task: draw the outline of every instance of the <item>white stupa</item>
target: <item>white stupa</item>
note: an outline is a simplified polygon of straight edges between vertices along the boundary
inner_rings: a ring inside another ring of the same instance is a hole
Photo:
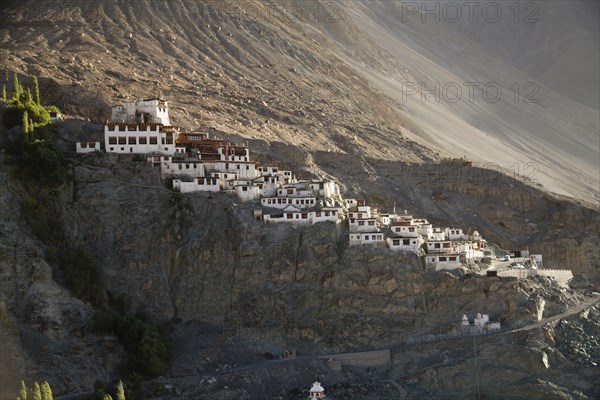
[[[322,387],[320,382],[319,381],[315,381],[309,393],[309,400],[322,399],[324,399],[326,396],[324,388]]]
[[[463,315],[461,323],[461,326],[468,326],[470,325],[469,320],[466,315]]]

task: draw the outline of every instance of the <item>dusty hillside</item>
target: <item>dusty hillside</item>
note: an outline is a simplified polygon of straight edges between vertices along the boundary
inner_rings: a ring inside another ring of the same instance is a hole
[[[467,57],[491,44],[488,36],[478,41],[466,27],[398,25],[398,9],[390,2],[315,2],[83,1],[13,2],[4,7],[0,29],[1,69],[39,77],[44,101],[92,122],[73,120],[61,124],[55,138],[70,160],[68,178],[62,186],[36,197],[36,188],[23,183],[2,145],[0,247],[1,386],[20,380],[49,379],[57,394],[89,390],[96,379],[117,378],[124,350],[113,334],[99,335],[93,328],[93,305],[74,297],[67,288],[56,242],[41,239],[27,207],[29,198],[45,204],[65,244],[81,247],[91,255],[104,289],[114,295],[128,294],[133,314],[141,310],[154,321],[174,323],[174,361],[162,381],[162,398],[256,398],[263,386],[272,385],[272,398],[306,398],[300,389],[317,372],[324,375],[337,398],[395,398],[397,385],[413,398],[446,398],[451,389],[473,398],[471,344],[407,346],[407,338],[448,326],[464,313],[489,312],[492,319],[503,318],[507,328],[529,327],[523,336],[505,336],[480,343],[482,395],[494,399],[499,385],[514,387],[514,397],[597,398],[597,310],[585,311],[562,325],[530,327],[538,319],[561,313],[592,294],[587,290],[561,289],[548,280],[520,281],[424,272],[418,260],[381,249],[348,247],[346,227],[324,224],[303,228],[265,226],[251,217],[252,204],[242,204],[225,195],[175,195],[159,180],[158,171],[128,157],[104,155],[74,156],[74,140],[101,138],[102,122],[109,114],[110,106],[122,100],[162,94],[171,101],[171,120],[187,128],[210,125],[215,135],[249,141],[254,158],[291,169],[300,176],[336,176],[347,196],[363,197],[386,208],[408,209],[436,223],[479,230],[486,238],[507,248],[542,252],[547,265],[586,274],[594,284],[600,282],[598,212],[594,205],[584,206],[567,197],[549,195],[535,180],[558,192],[593,202],[596,172],[589,167],[597,155],[597,112],[592,95],[578,103],[581,81],[567,88],[552,78],[565,72],[558,67],[537,71],[528,56],[505,63],[507,46],[499,44],[486,57]],[[398,84],[423,78],[488,81],[500,73],[505,88],[516,75],[521,83],[538,79],[552,91],[535,110],[508,103],[405,103],[398,95]],[[294,347],[303,353],[394,347],[392,366],[383,372],[347,369],[338,374],[311,360],[289,367],[220,375],[214,384],[201,377],[229,364],[263,362],[266,355]],[[438,163],[443,154],[475,158],[474,168]],[[0,392],[2,399],[16,397],[16,389]],[[102,347],[111,349],[105,368]],[[593,64],[580,65],[582,73],[593,70]]]
[[[406,2],[352,2],[348,14],[361,34],[379,45],[382,53],[389,55],[384,69],[366,59],[356,60],[352,52],[353,42],[344,43],[340,48],[347,56],[347,61],[376,87],[403,104],[403,118],[411,120],[421,128],[420,137],[410,137],[443,152],[449,149],[456,155],[464,155],[475,160],[494,163],[535,179],[552,191],[598,203],[600,148],[598,95],[599,89],[598,11],[596,3],[584,1],[511,3],[480,2],[469,18],[468,9],[464,4],[459,18],[445,2],[419,3],[415,11]]]
[[[431,23],[423,23],[419,13],[408,15],[405,2],[199,2],[195,1],[145,2],[70,2],[68,7],[24,1],[8,6],[0,30],[1,59],[4,69],[46,78],[49,96],[67,111],[100,121],[107,116],[108,106],[123,99],[163,94],[172,100],[174,121],[188,128],[206,124],[246,136],[280,141],[319,151],[348,152],[338,144],[340,138],[352,138],[361,156],[418,162],[437,157],[423,144],[443,154],[497,164],[501,168],[538,180],[549,190],[597,204],[598,187],[598,112],[597,99],[598,85],[597,20],[579,17],[593,14],[586,2],[569,2],[569,7],[545,5],[536,11],[537,23],[528,25],[522,21],[529,13],[523,9],[516,24],[507,9],[495,25],[485,20]],[[437,100],[424,100],[405,85],[462,84],[466,82],[478,83],[473,97],[466,86],[458,101],[449,101],[447,91]],[[487,101],[480,88],[488,84],[498,85],[503,94],[500,101]],[[419,142],[422,146],[406,146],[408,140]],[[553,39],[544,39],[551,30]]]

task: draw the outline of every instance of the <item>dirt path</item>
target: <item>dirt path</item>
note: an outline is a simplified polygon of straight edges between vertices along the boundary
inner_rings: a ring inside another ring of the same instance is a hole
[[[541,320],[521,328],[516,329],[506,332],[500,333],[500,335],[529,330],[535,329],[543,326],[548,323],[576,314],[593,305],[600,302],[600,294],[596,294],[595,296],[591,298],[586,300],[574,307],[560,314],[541,319]]]

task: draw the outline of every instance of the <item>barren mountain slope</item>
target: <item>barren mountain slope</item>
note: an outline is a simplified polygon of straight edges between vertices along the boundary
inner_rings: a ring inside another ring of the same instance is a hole
[[[464,3],[460,19],[454,14],[456,3],[452,7],[443,2],[351,2],[346,9],[361,33],[393,55],[385,70],[363,58],[358,63],[352,51],[346,51],[348,62],[380,89],[403,104],[404,119],[410,119],[422,129],[421,136],[413,138],[439,150],[495,164],[534,178],[552,191],[592,201],[597,204],[599,189],[600,142],[598,100],[599,87],[598,7],[596,2],[481,2],[472,12],[472,22]],[[354,44],[347,42],[340,46],[342,51]],[[490,10],[496,8],[500,15],[496,18]]]
[[[0,43],[3,68],[48,78],[46,93],[67,111],[100,120],[107,116],[108,107],[122,99],[162,94],[172,100],[173,121],[188,128],[206,124],[246,136],[281,141],[315,150],[357,153],[369,157],[417,162],[437,157],[433,152],[407,142],[412,139],[449,156],[463,156],[535,179],[552,191],[595,203],[598,199],[598,91],[598,48],[593,44],[598,21],[581,15],[593,15],[593,7],[584,8],[585,2],[571,2],[567,13],[564,6],[539,5],[536,24],[521,23],[532,12],[522,4],[517,24],[507,8],[498,23],[490,23],[478,14],[475,23],[446,23],[443,13],[441,23],[423,23],[419,14],[408,14],[406,2],[251,2],[178,1],[69,2],[66,8],[59,2],[17,2],[7,7],[1,26]],[[431,90],[439,82],[441,90],[424,98],[407,85],[423,83]],[[500,101],[490,101],[498,87],[503,92]],[[452,101],[457,84],[462,91],[458,101]],[[470,96],[468,81],[478,85]],[[339,144],[353,139],[352,149]],[[450,82],[449,91],[441,91]]]
[[[30,2],[10,8],[1,30],[3,66],[7,69],[49,78],[59,85],[55,96],[66,111],[85,115],[100,121],[108,115],[108,106],[126,98],[145,97],[162,94],[172,101],[172,121],[191,129],[207,123],[228,132],[286,142],[313,150],[341,151],[336,142],[338,136],[355,137],[361,152],[375,156],[384,153],[394,158],[415,162],[434,155],[424,148],[417,151],[407,150],[402,137],[402,120],[388,99],[369,87],[366,81],[336,57],[331,40],[310,25],[310,16],[300,13],[300,19],[293,19],[284,4],[267,6],[261,2],[238,3],[182,1],[150,2],[71,2],[72,7],[59,7],[60,2],[46,3],[39,14],[26,11],[35,4]],[[104,114],[97,114],[96,107],[104,109]]]

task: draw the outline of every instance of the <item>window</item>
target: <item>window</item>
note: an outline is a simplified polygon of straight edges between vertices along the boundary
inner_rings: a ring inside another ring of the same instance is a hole
[[[242,187],[242,191],[246,192],[247,191],[247,187],[243,186],[245,187]]]
[[[147,144],[147,137],[140,137],[138,143],[139,144],[143,144],[143,145]]]
[[[289,195],[293,194],[294,190],[293,192],[293,189],[287,189],[287,194]]]
[[[360,226],[364,226],[364,221],[358,221],[358,225]]]
[[[458,259],[455,257],[449,257],[449,261],[455,261]]]
[[[408,239],[404,239],[406,240],[403,240],[403,245],[409,245],[410,241]]]
[[[115,137],[109,137],[109,144],[113,144],[111,145],[117,144],[117,138]]]
[[[410,227],[408,228],[409,232],[414,232],[415,230],[415,228],[414,227]]]
[[[373,235],[371,236],[372,240],[376,240],[376,235]]]
[[[368,225],[371,226],[372,226],[376,223],[373,221],[368,221]]]
[[[118,144],[126,144],[126,138],[124,137],[119,137],[118,140]]]
[[[114,151],[114,147],[110,147],[110,151]]]
[[[397,246],[400,245],[400,240],[396,239],[395,239],[391,242],[393,242],[393,245]]]
[[[439,261],[442,262],[446,262],[447,260],[447,258],[445,257],[439,257]]]
[[[128,140],[128,144],[131,145],[136,145],[137,143],[136,137],[129,137]]]
[[[157,138],[155,137],[150,137],[150,144],[156,145],[158,142],[157,143]]]
[[[434,246],[437,250],[438,249],[441,247],[440,244],[441,243],[435,243]]]

